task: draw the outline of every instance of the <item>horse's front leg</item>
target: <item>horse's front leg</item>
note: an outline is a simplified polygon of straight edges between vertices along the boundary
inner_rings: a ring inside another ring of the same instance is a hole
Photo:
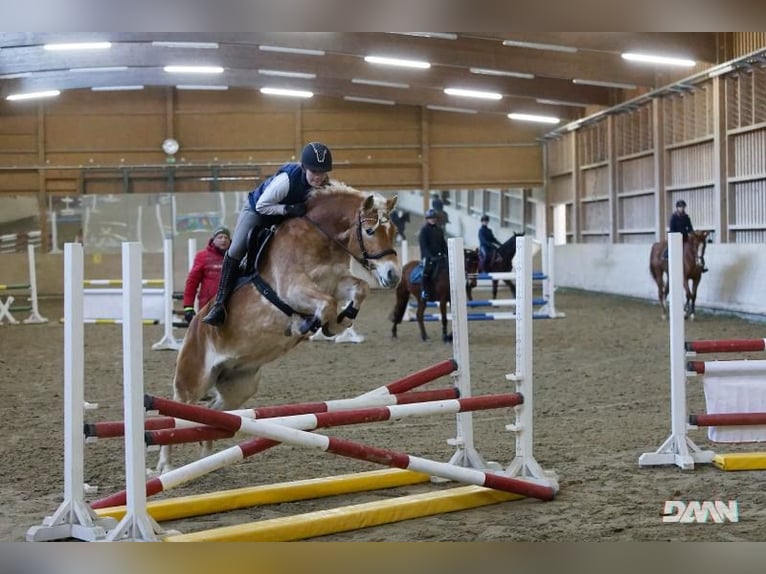
[[[339,281],[335,291],[335,296],[337,300],[347,302],[336,318],[337,326],[342,329],[350,327],[359,312],[362,302],[367,298],[370,289],[368,283],[354,276],[347,275]]]
[[[418,296],[418,305],[416,313],[416,317],[418,325],[420,330],[421,336],[422,341],[428,341],[428,336],[425,328],[424,319],[425,312],[426,306],[426,301],[422,298]]]
[[[689,281],[685,279],[684,282],[684,286],[686,297],[685,305],[684,306],[685,318],[689,318],[693,313],[693,297],[692,292],[689,285]]]
[[[286,334],[292,336],[307,336],[316,331],[321,327],[324,335],[333,336],[342,330],[338,325],[338,303],[334,296],[335,289],[323,290],[306,275],[300,275],[293,278],[287,290],[286,300],[290,306],[305,317],[297,317],[291,322]]]
[[[439,307],[441,316],[442,332],[442,338],[443,342],[452,342],[452,335],[447,333],[447,302],[445,298],[440,301]]]

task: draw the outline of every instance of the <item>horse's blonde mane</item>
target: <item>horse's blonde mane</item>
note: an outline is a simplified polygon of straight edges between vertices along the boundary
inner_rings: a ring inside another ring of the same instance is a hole
[[[350,194],[357,195],[361,197],[366,197],[370,195],[374,197],[375,208],[382,209],[386,207],[386,198],[379,193],[370,191],[361,191],[343,182],[336,180],[330,180],[325,186],[312,190],[311,197],[313,198],[330,195],[343,194]]]

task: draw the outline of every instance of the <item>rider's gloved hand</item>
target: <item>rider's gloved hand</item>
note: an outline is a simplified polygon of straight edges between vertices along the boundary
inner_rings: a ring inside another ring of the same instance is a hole
[[[293,217],[299,217],[305,215],[307,211],[307,208],[305,202],[300,203],[290,204],[285,206],[285,215]]]
[[[193,307],[185,307],[184,310],[184,318],[186,322],[187,323],[191,323],[192,320],[196,313]]]

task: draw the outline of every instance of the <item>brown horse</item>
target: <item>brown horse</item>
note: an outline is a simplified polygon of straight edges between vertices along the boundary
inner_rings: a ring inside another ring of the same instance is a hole
[[[349,273],[349,261],[352,257],[370,272],[383,287],[396,288],[401,276],[401,269],[394,247],[395,229],[389,218],[398,198],[387,199],[379,194],[364,193],[337,182],[331,182],[328,186],[313,192],[307,203],[306,217],[288,219],[279,226],[257,262],[259,274],[267,285],[260,293],[251,281],[236,289],[230,297],[226,322],[218,328],[207,325],[197,318],[205,314],[209,305],[205,306],[191,322],[178,355],[173,383],[175,400],[191,403],[201,400],[206,395],[212,396],[209,407],[222,410],[237,409],[257,392],[262,366],[279,358],[320,329],[327,337],[341,332],[351,325],[369,291],[369,284]],[[158,468],[161,472],[171,469],[170,448],[162,447]]]
[[[511,272],[513,268],[513,261],[516,251],[516,238],[525,234],[523,233],[514,233],[512,237],[507,240],[491,253],[488,259],[485,259],[479,266],[479,273],[504,272]],[[511,298],[516,298],[515,285],[511,280],[502,280],[509,288],[511,292]],[[492,280],[492,299],[497,299],[499,280]],[[469,300],[472,300],[472,294],[470,288],[467,294]],[[475,278],[470,286],[475,287],[476,283]]]
[[[694,231],[688,235],[683,244],[683,264],[684,286],[686,297],[686,302],[684,308],[686,318],[694,319],[697,290],[700,282],[704,265],[704,256],[710,231]],[[668,265],[667,253],[668,241],[659,241],[652,245],[650,257],[650,271],[658,289],[658,297],[663,319],[667,318],[666,300],[669,292]]]
[[[426,302],[422,297],[422,280],[411,281],[411,272],[421,263],[417,261],[409,261],[402,270],[402,278],[397,288],[395,305],[389,317],[392,322],[392,337],[397,338],[397,326],[402,322],[411,296],[417,301],[416,317],[423,342],[429,339],[425,329],[424,320]],[[442,332],[442,340],[449,343],[452,339],[451,334],[447,334],[447,303],[451,298],[448,260],[445,256],[437,262],[433,270],[433,295],[438,302],[441,316]],[[476,250],[464,249],[464,258],[466,274],[474,274],[478,268],[478,255]],[[470,282],[466,280],[466,290],[470,291]]]

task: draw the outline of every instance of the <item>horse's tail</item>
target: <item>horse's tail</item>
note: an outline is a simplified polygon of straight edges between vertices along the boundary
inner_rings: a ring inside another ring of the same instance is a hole
[[[396,302],[389,316],[389,320],[396,325],[401,323],[405,313],[407,305],[408,305],[410,296],[407,278],[403,277],[398,286],[396,292]]]

